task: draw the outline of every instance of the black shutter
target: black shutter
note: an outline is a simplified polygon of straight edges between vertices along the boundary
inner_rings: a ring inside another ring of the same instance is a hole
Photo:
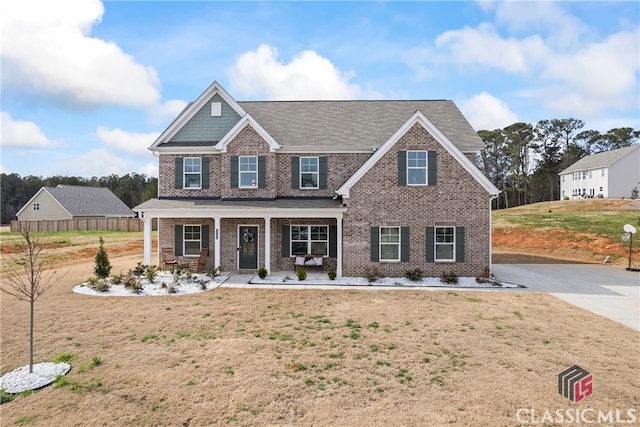
[[[266,186],[266,156],[258,156],[258,188],[265,188]]]
[[[398,186],[406,186],[407,182],[406,151],[398,151],[397,155],[398,157]]]
[[[370,252],[372,262],[379,262],[379,227],[371,227],[370,232],[371,240],[370,238],[371,243]]]
[[[435,227],[426,227],[426,262],[435,262]]]
[[[332,258],[337,258],[337,226],[329,226],[329,257]]]
[[[202,225],[201,228],[201,248],[205,249],[203,248],[209,249],[209,225]],[[207,256],[212,251],[208,250]]]
[[[322,189],[326,189],[327,187],[327,157],[320,157],[319,160],[319,188]]]
[[[291,158],[291,183],[292,189],[296,189],[300,188],[299,171],[299,157],[295,156]]]
[[[175,225],[174,229],[175,233],[174,248],[174,252],[176,256],[182,256],[183,254],[183,226],[181,225]]]
[[[238,188],[238,156],[231,156],[230,161],[230,187],[233,188]]]
[[[183,158],[181,157],[177,157],[179,158],[175,158],[175,188],[178,189],[182,189],[183,187]]]
[[[455,227],[455,239],[456,243],[455,254],[456,252],[455,261],[458,262],[465,262],[465,227]]]
[[[290,255],[290,226],[286,225],[283,225],[281,231],[281,253],[282,257],[289,257]]]
[[[428,186],[435,186],[437,183],[437,151],[428,151],[428,157],[427,155],[428,163]]]
[[[210,185],[210,159],[207,157],[203,157],[201,161],[202,163],[202,188],[204,189],[208,189]]]
[[[401,227],[400,244],[400,254],[401,262],[410,262],[410,238],[409,227]]]

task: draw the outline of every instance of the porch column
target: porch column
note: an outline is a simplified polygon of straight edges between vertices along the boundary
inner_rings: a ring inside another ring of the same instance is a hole
[[[145,216],[141,219],[143,220],[143,265],[151,265],[152,251],[152,219]]]
[[[342,236],[343,238],[342,216],[338,216],[340,217],[336,217],[337,231],[337,262],[336,273],[337,277],[342,277],[343,274],[342,269],[342,261],[343,251],[342,247],[343,243]]]
[[[264,228],[265,226],[265,241],[264,268],[271,274],[270,264],[271,246],[271,217],[265,217],[264,219],[265,223]]]
[[[214,217],[214,268],[219,268],[220,266],[220,237],[221,232],[220,231],[220,217]]]

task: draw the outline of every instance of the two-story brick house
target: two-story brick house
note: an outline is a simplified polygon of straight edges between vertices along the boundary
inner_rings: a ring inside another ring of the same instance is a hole
[[[322,270],[335,269],[338,276],[365,276],[367,269],[376,269],[384,276],[399,277],[418,267],[431,277],[452,271],[462,276],[476,276],[491,264],[491,201],[499,192],[471,162],[484,144],[452,101],[287,101],[237,102],[215,81],[197,100],[187,106],[149,148],[159,157],[159,195],[134,209],[145,222],[144,263],[151,264],[151,220],[158,218],[158,247],[172,247],[178,256],[198,256],[202,247],[209,248],[208,266],[232,271],[253,271],[264,266],[268,271],[293,270],[294,254],[322,254]]]

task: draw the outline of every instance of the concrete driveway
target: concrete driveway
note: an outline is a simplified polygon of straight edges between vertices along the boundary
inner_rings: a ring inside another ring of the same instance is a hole
[[[541,292],[548,293],[572,304],[613,320],[640,331],[640,272],[628,271],[621,267],[593,264],[493,264],[492,269],[494,274],[500,280],[526,286],[522,291]]]

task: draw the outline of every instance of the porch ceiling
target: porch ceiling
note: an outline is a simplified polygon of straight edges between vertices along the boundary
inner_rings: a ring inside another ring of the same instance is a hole
[[[316,217],[341,218],[346,209],[339,200],[327,199],[293,198],[277,198],[266,200],[232,200],[210,199],[197,200],[189,199],[151,199],[132,209],[139,214],[141,218],[209,218],[213,217],[230,218],[266,217],[277,218],[302,217]]]

